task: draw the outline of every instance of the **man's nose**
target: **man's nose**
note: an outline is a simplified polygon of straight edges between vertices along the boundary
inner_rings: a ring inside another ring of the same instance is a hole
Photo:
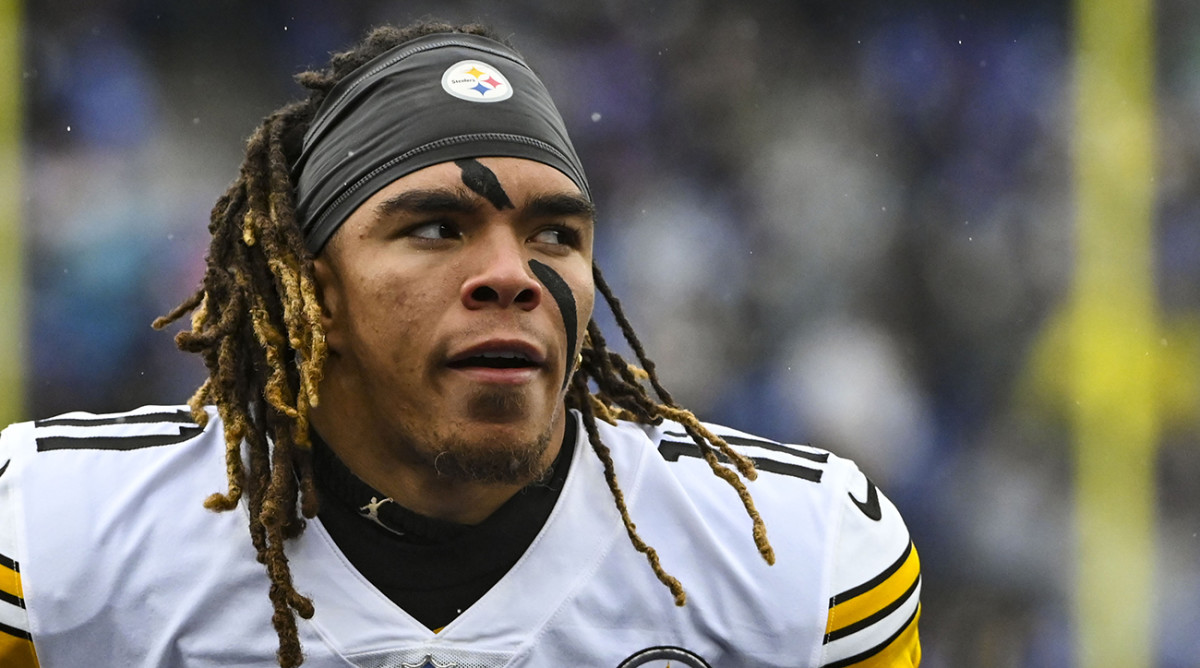
[[[489,235],[478,242],[473,270],[462,286],[461,297],[464,305],[469,309],[479,309],[495,306],[506,308],[515,305],[527,311],[536,308],[540,303],[544,288],[532,273],[527,261],[521,240],[505,233]]]

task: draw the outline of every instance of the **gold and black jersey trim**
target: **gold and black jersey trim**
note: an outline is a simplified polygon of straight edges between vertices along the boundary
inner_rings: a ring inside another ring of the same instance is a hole
[[[844,611],[851,603],[857,603],[854,608],[861,608],[865,604],[876,599],[880,592],[895,591],[900,583],[907,587],[910,583],[918,579],[920,574],[920,565],[914,544],[910,541],[900,557],[874,578],[864,583],[832,597],[829,603],[832,617],[836,611]]]
[[[28,633],[0,624],[0,664],[7,668],[38,668],[39,665],[34,644]],[[10,630],[17,632],[10,634]]]
[[[31,633],[27,630],[0,621],[0,664],[6,668],[38,668],[38,662]],[[26,606],[20,579],[20,568],[17,561],[6,555],[0,553],[0,606],[18,610],[17,619],[26,619]],[[11,621],[13,615],[4,615]]]
[[[35,421],[35,434],[38,452],[57,450],[132,450],[169,445],[188,441],[203,432],[203,428],[195,424],[188,410],[180,410],[138,414],[98,415],[79,417],[61,417]],[[110,428],[130,425],[149,425],[152,433],[116,433]]]
[[[874,578],[831,598],[824,645],[851,637],[888,619],[918,596],[921,582],[919,558],[911,540],[901,556]],[[919,600],[909,617],[885,640],[850,657],[828,664],[823,668],[866,668],[916,665],[911,661],[919,661],[920,651],[917,633],[917,624],[920,614]]]
[[[21,585],[19,564],[13,559],[4,554],[0,554],[0,606],[11,606],[24,610],[26,606]],[[0,633],[26,640],[30,639],[29,631],[0,622]]]
[[[31,635],[25,630],[10,626],[0,622],[0,634],[11,636],[19,640],[25,640],[27,641],[32,639]]]
[[[833,663],[823,665],[822,668],[893,668],[913,666],[919,666],[921,653],[917,629],[921,611],[920,603],[917,608],[904,624],[891,636],[877,645],[861,653]]]

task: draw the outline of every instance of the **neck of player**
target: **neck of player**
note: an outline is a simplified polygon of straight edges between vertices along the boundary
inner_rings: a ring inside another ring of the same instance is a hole
[[[311,420],[312,426],[338,457],[353,473],[373,488],[409,510],[436,519],[470,525],[481,523],[524,487],[537,480],[537,476],[514,482],[483,481],[448,475],[438,470],[436,453],[442,451],[438,443],[412,441],[412,435],[400,435],[365,412],[362,403],[339,401],[333,393],[322,393],[320,405],[312,409]],[[560,452],[569,413],[561,405],[550,424],[547,444],[539,460],[543,474],[548,471]]]

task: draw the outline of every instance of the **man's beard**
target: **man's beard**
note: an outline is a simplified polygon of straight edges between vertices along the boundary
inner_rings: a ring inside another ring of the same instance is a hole
[[[467,440],[459,436],[451,436],[441,441],[432,460],[433,467],[441,478],[457,482],[479,482],[497,484],[528,484],[538,481],[548,473],[550,463],[543,460],[552,440],[553,418],[532,441]],[[484,390],[469,399],[468,414],[479,420],[501,422],[528,411],[526,396],[521,393],[502,390]]]

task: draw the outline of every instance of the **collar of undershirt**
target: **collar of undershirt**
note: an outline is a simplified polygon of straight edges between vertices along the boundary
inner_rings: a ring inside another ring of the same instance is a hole
[[[450,543],[502,518],[525,517],[535,521],[544,521],[545,517],[535,518],[542,512],[522,513],[526,506],[545,506],[538,501],[548,496],[556,498],[565,481],[574,450],[577,429],[574,418],[568,414],[561,448],[546,477],[530,485],[510,499],[490,517],[479,525],[470,525],[436,519],[417,513],[395,502],[363,481],[346,466],[316,431],[312,430],[314,476],[322,494],[322,503],[337,503],[354,510],[365,522],[380,526],[405,542],[430,545]]]

